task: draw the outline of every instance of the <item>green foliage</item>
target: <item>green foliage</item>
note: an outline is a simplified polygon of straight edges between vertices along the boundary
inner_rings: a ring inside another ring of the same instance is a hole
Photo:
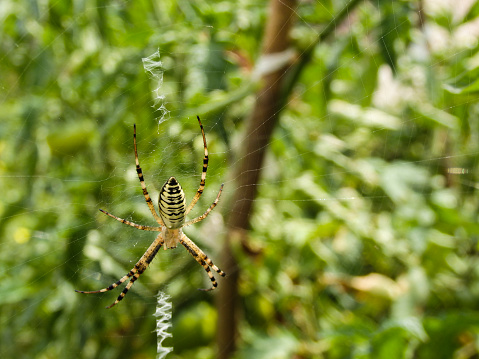
[[[4,274],[0,286],[0,356],[7,358],[147,358],[156,354],[155,316],[156,292],[166,290],[173,298],[173,358],[214,358],[215,319],[214,294],[195,291],[207,281],[203,270],[184,250],[162,251],[117,307],[105,310],[121,291],[87,296],[76,294],[73,289],[93,290],[107,286],[129,270],[154,238],[148,233],[124,226],[99,213],[99,207],[138,223],[153,224],[134,170],[132,127],[136,122],[140,160],[152,198],[170,175],[178,178],[190,199],[196,190],[201,169],[202,145],[194,115],[203,117],[211,157],[205,193],[192,215],[201,214],[213,200],[221,182],[226,182],[223,200],[208,219],[186,231],[221,267],[220,243],[225,232],[222,218],[231,215],[227,199],[236,188],[230,174],[236,162],[235,153],[242,144],[243,122],[251,110],[258,84],[252,82],[252,67],[260,53],[268,4],[251,1],[227,2],[156,1],[55,3],[3,0],[0,15],[0,189],[0,272]],[[336,31],[316,47],[287,98],[264,165],[248,241],[234,248],[240,264],[240,320],[237,358],[477,358],[479,337],[478,172],[477,39],[467,35],[479,13],[477,1],[460,10],[430,1],[358,2],[345,23],[336,18],[344,2],[299,2],[293,40],[299,55],[310,48],[326,25],[337,20]],[[144,71],[141,60],[160,49],[164,80],[160,92],[170,113],[163,119],[154,98],[158,83]]]

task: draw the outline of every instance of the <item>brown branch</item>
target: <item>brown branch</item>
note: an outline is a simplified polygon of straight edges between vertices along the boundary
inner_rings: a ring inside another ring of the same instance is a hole
[[[280,108],[278,99],[281,91],[282,77],[286,69],[285,65],[283,68],[262,77],[262,85],[257,94],[256,101],[251,117],[248,119],[246,131],[244,137],[244,147],[234,174],[236,189],[232,199],[231,214],[228,219],[227,226],[227,238],[225,242],[223,267],[228,276],[222,283],[218,297],[218,310],[219,314],[218,331],[218,358],[223,359],[229,358],[234,351],[237,334],[237,297],[238,267],[231,248],[232,243],[240,240],[247,230],[253,202],[256,195],[258,181],[265,152],[275,125],[277,121]],[[263,41],[263,55],[282,52],[290,46],[289,35],[294,15],[295,0],[271,0],[269,6],[269,15],[265,31],[265,37]]]
[[[244,145],[234,172],[235,185],[236,189],[231,201],[230,214],[227,220],[227,233],[223,253],[223,260],[222,267],[227,274],[226,280],[222,281],[217,298],[218,318],[218,359],[229,359],[235,350],[238,322],[238,287],[239,269],[232,249],[238,243],[245,243],[253,202],[256,196],[260,173],[263,163],[265,153],[280,112],[287,101],[287,97],[298,80],[299,76],[306,64],[310,62],[314,47],[332,33],[334,29],[361,0],[351,0],[340,12],[318,37],[317,41],[306,51],[300,57],[297,63],[292,67],[288,64],[281,68],[262,77],[260,81],[262,85],[256,95],[256,100],[252,114],[247,123],[243,141]],[[269,16],[267,21],[263,43],[263,55],[283,52],[290,47],[289,35],[295,15],[296,0],[270,0],[269,7]]]

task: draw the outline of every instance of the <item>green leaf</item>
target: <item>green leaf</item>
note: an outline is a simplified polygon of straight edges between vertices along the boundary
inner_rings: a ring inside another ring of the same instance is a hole
[[[463,73],[455,78],[449,83],[443,86],[447,91],[453,94],[476,94],[479,90],[479,67],[478,67]]]

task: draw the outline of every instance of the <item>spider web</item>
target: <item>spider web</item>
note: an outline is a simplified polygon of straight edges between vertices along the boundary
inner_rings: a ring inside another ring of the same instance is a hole
[[[206,190],[189,218],[202,214],[215,198],[221,182],[225,182],[224,198],[206,220],[185,231],[221,267],[220,239],[227,233],[222,219],[229,214],[228,198],[238,189],[227,171],[240,161],[233,154],[249,140],[241,136],[244,121],[256,96],[241,97],[237,102],[225,97],[221,90],[275,66],[276,58],[266,58],[253,68],[255,55],[240,32],[234,34],[225,24],[189,25],[198,32],[196,42],[172,25],[156,29],[163,39],[174,34],[188,40],[183,48],[170,46],[167,40],[150,41],[144,53],[135,49],[126,70],[144,67],[148,77],[119,92],[108,101],[109,88],[102,88],[107,115],[99,107],[74,106],[81,94],[63,88],[63,103],[52,98],[53,85],[38,88],[27,98],[19,90],[32,74],[50,70],[48,54],[62,45],[68,33],[84,29],[82,23],[95,8],[84,7],[72,23],[36,51],[16,79],[0,80],[3,91],[0,102],[6,116],[0,127],[0,178],[5,193],[0,205],[1,237],[5,246],[0,257],[1,272],[7,277],[0,286],[3,307],[0,355],[8,357],[12,350],[29,343],[27,353],[53,354],[60,352],[90,357],[104,349],[121,347],[123,342],[147,343],[153,353],[154,318],[137,303],[155,304],[158,288],[173,300],[173,331],[188,332],[191,317],[198,316],[206,323],[205,337],[213,338],[210,326],[216,325],[212,296],[195,290],[210,285],[204,271],[183,248],[160,252],[116,309],[99,311],[94,308],[110,304],[121,293],[119,289],[99,295],[78,296],[72,283],[90,284],[90,289],[103,288],[129,271],[154,238],[148,233],[121,225],[98,212],[100,208],[137,223],[154,224],[140,188],[134,164],[132,128],[136,121],[139,157],[148,189],[154,202],[163,183],[172,175],[178,178],[190,201],[198,187],[201,173],[202,140],[195,116],[201,113],[210,153]],[[291,357],[297,348],[294,330],[280,329],[259,330],[259,321],[279,315],[285,323],[292,321],[305,333],[316,330],[316,311],[329,304],[327,296],[338,300],[345,310],[355,312],[357,301],[350,291],[370,296],[384,286],[386,298],[404,295],[390,311],[397,313],[408,304],[403,283],[425,283],[426,270],[418,265],[393,280],[379,272],[388,273],[390,264],[370,258],[393,258],[401,266],[401,258],[435,245],[438,252],[456,246],[464,253],[475,250],[467,245],[470,233],[461,225],[453,235],[436,223],[434,207],[465,217],[472,228],[468,213],[457,210],[457,201],[476,214],[477,162],[477,124],[469,122],[469,140],[464,135],[468,115],[455,110],[477,101],[472,96],[446,102],[427,79],[432,73],[445,82],[443,63],[467,57],[471,69],[476,64],[477,27],[473,21],[464,21],[464,27],[456,26],[475,2],[425,1],[418,14],[439,18],[442,12],[448,27],[430,22],[402,52],[402,57],[374,65],[382,41],[400,31],[407,21],[400,7],[391,11],[393,25],[378,39],[368,32],[358,37],[357,19],[371,14],[371,21],[377,21],[379,4],[368,3],[336,25],[337,45],[319,45],[313,54],[316,71],[308,70],[301,81],[285,105],[262,169],[248,249],[264,254],[272,266],[257,269],[255,259],[244,258],[240,291],[246,307],[241,335],[247,349],[273,358],[272,348],[278,348],[277,357]],[[299,56],[315,46],[306,41],[321,34],[312,11],[330,11],[322,2],[313,1],[296,9],[297,22],[293,35]],[[128,82],[128,75],[115,72],[121,53],[112,52],[99,58],[95,67],[110,70],[119,87]],[[240,4],[236,11],[245,13],[242,30],[263,19],[265,10]],[[327,298],[318,303],[315,292],[297,284],[303,277],[319,283]],[[79,41],[90,55],[97,50],[87,30]],[[62,2],[38,3],[40,18],[51,12]],[[458,272],[465,265],[452,249],[442,264],[455,263]],[[337,311],[330,311],[320,328],[333,330]],[[206,64],[224,56],[221,40],[232,45],[228,61]],[[16,38],[6,36],[6,44],[27,42],[31,29]],[[210,345],[200,345],[196,357],[214,356]],[[12,55],[26,56],[13,48],[0,56],[1,66]],[[419,224],[411,233],[397,229],[415,219]],[[120,14],[127,2],[102,6]],[[457,279],[448,272],[436,281],[455,284]],[[66,81],[68,71],[77,71],[74,61],[59,77],[58,82]],[[212,32],[220,38],[210,46],[204,45]],[[457,82],[450,81],[452,92],[460,88],[459,65]],[[94,72],[82,78],[94,88]],[[304,313],[294,305],[297,296],[304,302]],[[190,68],[182,67],[173,60],[186,58]],[[90,148],[109,153],[106,157],[92,155]],[[393,205],[399,208],[397,217],[386,213]],[[131,38],[143,35],[142,28],[134,28]],[[477,299],[474,285],[465,296]],[[45,104],[51,112],[47,116],[39,110]],[[339,56],[345,48],[350,48],[350,57]],[[229,83],[212,83],[214,75]],[[17,10],[19,17],[28,16],[26,10]],[[424,132],[424,145],[415,139]],[[75,126],[69,122],[69,114],[79,123]],[[426,297],[417,284],[416,295]],[[398,36],[397,47],[407,42]],[[180,347],[189,341],[179,337]],[[349,226],[338,225],[341,217]],[[447,187],[444,181],[460,185]],[[282,313],[290,310],[294,319]],[[327,101],[333,91],[336,99]]]

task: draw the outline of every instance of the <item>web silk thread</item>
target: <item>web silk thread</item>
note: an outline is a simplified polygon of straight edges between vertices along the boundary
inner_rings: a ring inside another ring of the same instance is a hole
[[[166,357],[173,349],[172,347],[164,347],[163,342],[167,337],[172,337],[172,334],[166,331],[171,327],[172,309],[172,304],[170,300],[170,296],[160,291],[158,294],[156,311],[154,316],[158,318],[156,327],[157,337],[157,352],[158,354],[157,359],[162,359]]]
[[[154,83],[155,89],[153,90],[154,94],[154,105],[155,111],[159,113],[159,116],[157,117],[158,125],[165,121],[169,118],[169,111],[165,105],[165,96],[161,94],[160,90],[163,84],[163,76],[164,70],[162,61],[160,61],[160,53],[158,49],[156,52],[146,58],[142,58],[143,65],[144,69],[147,73],[150,78]]]

